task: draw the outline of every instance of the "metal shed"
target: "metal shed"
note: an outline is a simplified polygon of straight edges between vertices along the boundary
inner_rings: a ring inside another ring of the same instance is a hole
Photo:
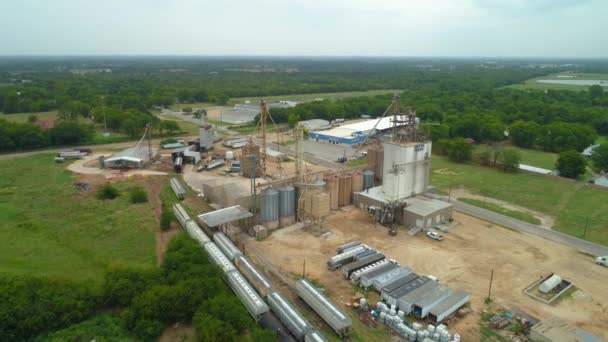
[[[426,198],[419,196],[407,200],[407,205],[403,210],[403,224],[407,227],[429,228],[435,225],[447,222],[452,217],[453,205],[449,203],[439,200]]]
[[[405,268],[401,268],[388,272],[377,278],[373,282],[374,287],[377,291],[381,291],[382,288],[398,278],[403,277],[412,272],[412,270],[406,267]]]
[[[170,185],[172,189],[176,195],[179,200],[184,199],[186,192],[185,190],[179,182],[177,178],[171,178],[170,183]]]
[[[457,290],[448,297],[443,301],[434,307],[430,309],[428,315],[431,319],[437,323],[440,323],[444,320],[449,317],[461,307],[467,303],[470,299],[470,295],[462,290]]]
[[[348,264],[342,267],[342,272],[345,278],[349,278],[353,272],[362,268],[370,265],[374,263],[382,260],[386,257],[381,253],[374,253],[374,254],[366,256],[354,262]]]
[[[299,342],[305,340],[305,335],[312,329],[309,323],[284,297],[277,292],[273,292],[268,295],[267,300],[271,309],[283,324],[284,324]]]
[[[249,211],[239,205],[221,209],[211,212],[203,214],[198,216],[198,220],[209,227],[216,227],[233,221],[237,221],[241,219],[248,218],[254,216]]]
[[[384,300],[388,300],[389,294],[410,282],[415,280],[415,279],[419,278],[417,274],[413,272],[411,272],[394,280],[386,285],[380,290],[382,299]]]
[[[313,330],[306,334],[304,340],[306,342],[327,342],[327,340],[317,331]]]
[[[425,318],[427,315],[429,310],[440,303],[448,297],[452,292],[452,290],[445,286],[440,285],[427,295],[422,298],[415,301],[414,306],[414,315],[421,318]]]
[[[343,337],[349,334],[352,328],[352,320],[334,304],[330,301],[322,294],[308,281],[304,279],[296,281],[296,289],[299,295],[315,312],[320,315],[331,328],[341,337]]]
[[[234,270],[235,271],[228,272],[225,277],[228,284],[256,321],[264,314],[269,311],[269,307],[264,302],[250,286],[238,271]]]
[[[214,242],[210,242],[203,245],[213,263],[217,264],[223,271],[226,274],[231,271],[236,270],[235,266],[228,259],[219,249]]]
[[[419,277],[404,285],[392,292],[388,294],[386,300],[388,304],[397,306],[398,300],[412,291],[430,281],[430,278],[424,277]]]
[[[373,286],[373,281],[379,277],[393,270],[398,269],[397,265],[391,262],[383,265],[367,273],[361,275],[359,285],[364,288],[367,289]]]
[[[428,294],[440,285],[434,281],[430,281],[425,284],[412,291],[399,299],[397,304],[399,309],[400,310],[409,315],[413,310],[414,302]]]
[[[273,291],[273,287],[271,282],[260,272],[256,269],[254,265],[245,256],[241,255],[237,255],[234,260],[237,268],[252,285],[264,299],[269,293]]]
[[[242,254],[241,252],[224,233],[218,232],[213,235],[213,239],[219,249],[224,253],[226,257],[232,261],[234,261],[237,256]]]

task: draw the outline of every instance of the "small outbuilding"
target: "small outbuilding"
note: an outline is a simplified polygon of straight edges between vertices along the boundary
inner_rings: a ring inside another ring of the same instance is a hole
[[[406,227],[429,228],[435,225],[449,222],[452,216],[453,208],[453,204],[439,200],[422,197],[414,197],[406,200],[407,205],[403,208],[403,222]]]

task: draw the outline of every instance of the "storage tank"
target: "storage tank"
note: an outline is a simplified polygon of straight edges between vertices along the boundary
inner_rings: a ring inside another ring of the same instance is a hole
[[[361,192],[363,189],[363,175],[360,171],[356,171],[352,174],[351,183],[351,202],[352,204],[354,198],[354,194],[353,193],[357,192]]]
[[[328,192],[330,196],[330,208],[331,210],[335,210],[339,209],[339,192],[338,177],[336,176],[330,176],[325,178],[325,180]]]
[[[286,186],[279,189],[279,221],[280,225],[284,227],[291,225],[295,223],[295,188],[292,186]]]
[[[234,159],[234,155],[233,151],[227,151],[225,155],[226,159],[226,161],[232,161]]]
[[[253,169],[255,164],[255,177],[262,177],[262,170],[260,166],[260,147],[253,143],[247,143],[243,148],[241,160],[241,171],[243,176],[246,177],[251,178]],[[251,160],[251,156],[255,156],[255,160]]]
[[[539,289],[539,291],[543,293],[547,293],[551,291],[557,286],[561,283],[562,280],[560,276],[554,274],[549,278],[547,280],[540,284]]]
[[[387,172],[383,176],[383,190],[386,200],[391,201],[402,199],[418,194],[426,192],[428,188],[430,173],[431,142],[417,142],[409,143],[385,142],[383,158],[384,168]]]
[[[319,218],[328,216],[330,212],[330,201],[329,194],[324,192],[316,191],[311,193],[311,213],[314,218]]]
[[[261,192],[261,220],[264,226],[265,226],[269,229],[275,229],[279,227],[279,192],[271,188]]]
[[[352,178],[350,174],[344,174],[339,177],[339,207],[350,205],[351,204],[352,182],[351,178]]]
[[[370,170],[367,170],[363,172],[363,190],[365,190],[374,187],[374,171]]]

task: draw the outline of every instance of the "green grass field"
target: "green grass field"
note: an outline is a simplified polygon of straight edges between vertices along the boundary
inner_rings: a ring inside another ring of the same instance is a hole
[[[608,80],[608,74],[602,73],[559,73],[535,78],[527,80],[523,83],[510,85],[506,87],[525,90],[529,89],[540,90],[547,90],[551,89],[556,90],[572,90],[576,91],[587,90],[590,86],[576,85],[554,84],[536,82],[539,80],[552,79],[575,80]],[[558,78],[558,75],[565,75],[572,76],[574,77],[562,78]]]
[[[323,93],[301,94],[296,94],[273,96],[260,96],[268,102],[272,102],[284,100],[298,101],[313,100],[318,98],[329,99],[333,100],[343,98],[363,96],[371,96],[396,93],[394,92],[400,93],[401,90],[384,89],[380,90],[357,91],[347,92]],[[228,104],[231,105],[242,103],[245,101],[250,101],[253,103],[258,103],[260,97],[243,97],[239,98],[231,98]]]
[[[133,205],[128,202],[126,193],[113,201],[99,201],[92,192],[81,192],[73,187],[74,177],[65,168],[65,164],[54,164],[49,153],[16,159],[0,161],[1,176],[0,181],[0,221],[3,227],[0,231],[0,272],[11,274],[25,274],[77,280],[89,280],[100,282],[108,264],[115,262],[133,265],[155,265],[155,233],[157,225],[151,204],[147,203]],[[131,184],[116,184],[124,192]]]
[[[5,119],[10,122],[23,123],[27,122],[30,115],[36,115],[38,118],[38,120],[53,120],[57,119],[57,111],[47,111],[49,112],[31,113],[24,113],[4,114],[0,114],[0,118]]]
[[[493,198],[524,207],[553,216],[555,220],[554,230],[601,244],[608,245],[608,214],[608,191],[588,187],[581,183],[572,182],[561,178],[537,176],[523,173],[504,173],[494,169],[470,164],[462,164],[450,162],[445,157],[433,156],[431,177],[433,185],[443,192],[447,192],[450,186],[454,188],[463,187],[474,193]],[[588,217],[589,222],[586,237],[583,236]]]
[[[558,156],[557,154],[548,152],[531,149],[522,148],[514,146],[506,146],[505,148],[516,150],[521,154],[521,164],[523,164],[552,170],[555,169],[555,164],[557,160]],[[475,145],[474,152],[480,152],[489,147],[484,144],[478,144],[480,145]]]
[[[486,202],[479,200],[467,198],[458,198],[458,201],[466,203],[489,210],[497,213],[517,219],[523,221],[534,224],[541,224],[541,220],[527,213],[523,212],[504,208],[499,205],[492,203]]]

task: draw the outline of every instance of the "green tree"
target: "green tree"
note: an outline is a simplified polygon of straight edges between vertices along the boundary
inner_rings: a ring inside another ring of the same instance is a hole
[[[578,152],[574,150],[568,150],[560,153],[558,159],[556,163],[556,169],[560,171],[560,176],[574,179],[585,173],[586,161],[584,157]]]
[[[38,121],[38,116],[33,114],[28,116],[28,122],[30,123],[34,123]]]
[[[164,131],[168,133],[168,134],[172,134],[176,132],[179,132],[179,126],[177,122],[173,120],[165,120],[161,121],[160,126],[161,132]]]
[[[101,200],[109,200],[114,199],[120,195],[120,193],[118,189],[110,184],[105,184],[98,189],[96,193],[96,197]]]
[[[518,170],[521,159],[521,154],[517,150],[511,149],[506,149],[501,152],[499,157],[499,161],[503,170],[509,172],[514,172]]]
[[[536,122],[518,120],[512,124],[509,128],[509,134],[513,143],[518,146],[528,148],[533,147],[538,137],[539,131],[539,126]]]
[[[604,144],[600,144],[600,146],[596,147],[593,151],[592,157],[591,157],[595,167],[600,170],[608,170],[608,143],[602,143]]]
[[[131,203],[135,204],[140,203],[144,203],[148,201],[148,196],[146,191],[140,186],[134,186],[136,187],[132,187],[129,191],[129,199]]]
[[[290,128],[294,128],[300,120],[300,117],[296,114],[289,114],[288,119],[288,124]]]
[[[192,113],[193,109],[192,107],[185,107],[181,110],[185,113]]]
[[[465,162],[471,160],[472,156],[473,147],[468,141],[463,138],[456,138],[451,140],[448,148],[447,154],[449,159],[453,161],[460,162]]]
[[[238,332],[228,323],[230,322],[218,319],[213,316],[208,314],[202,307],[195,315],[193,319],[193,324],[197,339],[197,341],[204,342],[227,342],[236,341],[238,337]]]
[[[598,85],[593,85],[589,87],[589,94],[592,99],[597,99],[602,97],[604,93],[602,86]]]

